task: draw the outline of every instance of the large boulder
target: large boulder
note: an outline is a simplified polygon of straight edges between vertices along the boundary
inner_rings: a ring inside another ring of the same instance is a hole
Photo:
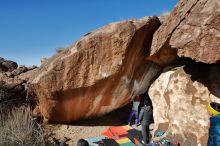
[[[154,127],[155,131],[165,131],[166,136],[180,141],[182,145],[193,146],[197,145],[206,146],[207,144],[208,137],[209,119],[210,115],[207,109],[207,104],[211,101],[219,102],[220,92],[220,77],[219,75],[220,69],[219,65],[213,65],[197,64],[192,62],[188,62],[190,63],[184,67],[175,68],[168,71],[164,71],[154,82],[149,89],[149,95],[152,101],[154,109],[154,120],[155,122]]]
[[[5,72],[10,71],[10,72],[16,69],[18,66],[16,62],[8,60],[4,60],[6,59],[0,57],[0,72]]]
[[[176,54],[180,57],[188,57],[198,62],[211,63],[217,63],[220,59],[220,54],[219,50],[220,42],[220,0],[180,0],[178,4],[167,19],[163,23],[160,27],[156,32],[153,39],[151,51],[151,55],[149,59],[154,61],[160,64],[166,64],[170,62],[176,58]]]
[[[151,80],[157,73],[160,69],[160,67],[151,62],[145,61],[145,56],[149,53],[149,49],[154,31],[159,27],[160,23],[158,17],[148,17],[138,20],[130,20],[116,23],[112,23],[86,35],[73,45],[67,49],[46,60],[42,65],[37,75],[33,79],[31,83],[30,88],[36,95],[39,100],[39,110],[44,117],[45,121],[56,123],[57,122],[70,122],[89,117],[102,115],[123,106],[129,102],[132,94],[144,93],[149,85]]]

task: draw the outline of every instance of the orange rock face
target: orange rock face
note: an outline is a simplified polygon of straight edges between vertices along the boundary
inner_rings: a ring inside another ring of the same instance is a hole
[[[145,58],[150,53],[149,49],[154,31],[159,27],[160,23],[158,18],[154,17],[149,17],[138,20],[132,20],[115,23],[112,23],[86,35],[73,45],[66,50],[54,56],[46,61],[41,67],[39,71],[32,80],[29,88],[35,93],[39,100],[39,108],[46,121],[55,123],[58,122],[69,122],[78,120],[78,119],[101,115],[123,106],[129,102],[132,94],[136,94],[145,92],[150,83],[150,81],[160,69],[160,67],[151,62],[146,61]]]
[[[158,63],[162,64],[166,64],[170,62],[176,58],[176,52],[179,57],[188,57],[198,62],[211,63],[217,63],[220,59],[220,48],[219,50],[220,42],[220,1],[218,0],[181,0],[175,8],[171,13],[169,17],[163,23],[160,27],[156,32],[153,39],[151,51],[151,59]]]

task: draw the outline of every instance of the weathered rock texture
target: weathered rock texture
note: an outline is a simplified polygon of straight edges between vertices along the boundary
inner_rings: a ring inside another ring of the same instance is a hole
[[[152,77],[156,75],[160,68],[156,65],[150,62],[146,62],[145,57],[149,53],[149,49],[153,33],[160,25],[159,19],[155,17],[148,17],[140,20],[132,20],[115,23],[112,23],[102,28],[88,34],[66,50],[45,61],[40,69],[38,74],[31,83],[31,90],[35,93],[39,100],[39,108],[44,118],[50,122],[69,122],[88,117],[102,115],[129,103],[132,93],[142,93],[146,91]]]
[[[183,68],[179,68],[162,73],[158,79],[152,84],[149,90],[149,94],[154,107],[154,112],[155,130],[161,130],[166,131],[166,134],[177,138],[181,143],[181,145],[187,145],[192,146],[201,144],[203,146],[207,145],[209,122],[209,118],[210,116],[207,110],[207,106],[210,101],[220,102],[220,90],[220,78],[218,74],[220,73],[220,68],[219,64],[212,65],[208,65],[192,62],[194,61],[186,61],[184,69]],[[190,58],[198,62],[210,64],[219,62],[220,58],[220,7],[220,0],[181,0],[170,14],[171,15],[164,18],[161,18],[162,24],[154,34],[151,48],[151,52],[147,59],[162,65],[166,66],[179,57]]]
[[[0,103],[11,101],[18,99],[25,98],[26,96],[26,88],[28,80],[29,80],[34,73],[35,70],[37,69],[36,66],[30,67],[20,66],[18,67],[17,63],[9,60],[6,60],[2,58],[0,58]]]
[[[220,60],[220,25],[220,0],[181,0],[178,4],[167,19],[163,23],[160,27],[156,32],[153,39],[151,51],[151,55],[150,59],[160,64],[166,64],[174,60],[176,56],[176,52],[179,57],[189,57],[199,62],[210,63],[214,63]]]
[[[149,95],[151,99],[153,104],[154,110],[155,131],[159,130],[165,131],[168,137],[171,137],[180,141],[182,145],[193,146],[201,144],[203,146],[207,145],[209,123],[209,119],[210,115],[207,109],[207,106],[210,101],[219,101],[220,93],[220,77],[219,75],[220,69],[219,65],[212,65],[196,64],[191,62],[184,67],[175,68],[172,70],[162,73],[151,86],[149,89]]]
[[[25,96],[25,86],[24,81],[17,78],[11,78],[6,75],[7,74],[0,73],[0,102],[6,101],[7,100],[11,100],[16,98],[20,98]]]
[[[0,72],[12,71],[16,69],[18,67],[17,63],[9,60],[5,60],[5,59],[0,57]]]

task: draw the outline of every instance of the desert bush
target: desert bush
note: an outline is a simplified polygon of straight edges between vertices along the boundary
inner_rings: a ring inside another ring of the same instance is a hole
[[[66,49],[67,48],[64,48],[60,47],[62,48],[57,48],[56,51],[58,53],[60,53]]]
[[[37,123],[35,119],[33,119],[31,115],[31,111],[30,107],[26,106],[22,106],[9,110],[1,109],[1,106],[0,109],[0,146],[42,146],[49,145],[46,142],[43,132],[43,129],[40,124]]]

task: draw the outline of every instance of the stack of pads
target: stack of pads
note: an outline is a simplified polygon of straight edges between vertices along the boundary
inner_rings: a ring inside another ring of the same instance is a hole
[[[105,146],[144,146],[144,144],[140,141],[142,141],[142,137],[141,132],[127,125],[123,126],[110,127],[107,131],[106,131],[102,133],[102,136],[99,136],[91,138],[85,139],[89,142],[89,146],[97,146],[98,144],[102,144]],[[172,144],[169,140],[165,139],[163,139],[159,142],[165,146],[177,146],[180,144],[176,141],[175,140]],[[163,132],[157,132],[155,137],[159,137],[163,135],[165,133]],[[147,145],[152,146],[157,146],[157,144],[151,142]],[[175,144],[176,143],[178,144]]]
[[[144,145],[140,142],[141,136],[141,132],[127,125],[125,126],[121,126],[111,127],[106,131],[102,133],[102,136],[101,136],[85,139],[89,142],[90,146],[94,146],[98,144],[102,143],[106,146],[142,146]]]

